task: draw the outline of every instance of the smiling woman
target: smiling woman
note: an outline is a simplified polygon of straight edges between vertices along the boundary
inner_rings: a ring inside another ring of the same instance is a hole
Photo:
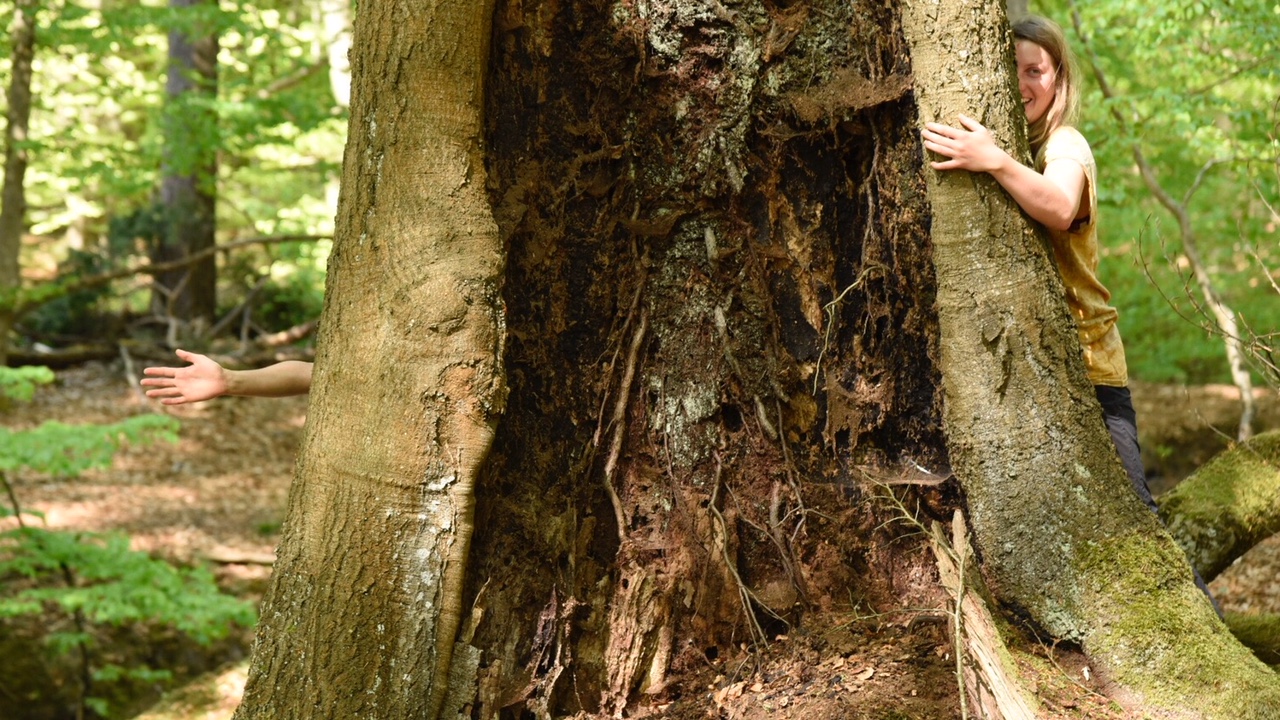
[[[1109,305],[1110,293],[1098,278],[1097,200],[1096,165],[1088,141],[1071,125],[1079,103],[1070,52],[1060,26],[1045,18],[1031,15],[1014,24],[1019,90],[1026,115],[1035,168],[1023,165],[998,146],[991,132],[971,118],[959,116],[963,129],[929,122],[923,132],[925,148],[947,159],[930,163],[935,170],[960,169],[991,174],[1029,216],[1047,227],[1072,316],[1076,321],[1085,363],[1111,435],[1136,493],[1151,510],[1157,509],[1147,485],[1137,442],[1136,416],[1127,386],[1128,376],[1124,350],[1116,323],[1119,313]]]

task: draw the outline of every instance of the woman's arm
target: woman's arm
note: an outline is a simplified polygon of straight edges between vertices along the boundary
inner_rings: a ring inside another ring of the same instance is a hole
[[[1016,161],[996,144],[989,130],[973,119],[960,115],[962,129],[936,123],[928,123],[922,133],[926,149],[944,156],[948,160],[930,163],[935,170],[961,169],[991,174],[1028,215],[1045,226],[1057,230],[1068,230],[1081,213],[1081,199],[1086,188],[1085,168],[1070,160],[1060,160],[1049,163],[1042,174]]]
[[[224,395],[263,397],[279,397],[309,393],[313,364],[301,361],[285,361],[264,368],[240,371],[228,370],[206,356],[177,349],[179,358],[192,364],[185,367],[149,367],[143,371],[148,377],[140,382],[149,388],[145,394],[167,405],[176,405],[211,399]]]

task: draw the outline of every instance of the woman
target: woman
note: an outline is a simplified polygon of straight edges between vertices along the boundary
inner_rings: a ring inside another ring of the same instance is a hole
[[[1030,217],[1047,227],[1071,312],[1076,321],[1087,371],[1103,412],[1106,424],[1134,490],[1151,511],[1158,511],[1148,487],[1137,438],[1136,415],[1127,385],[1127,365],[1117,325],[1117,311],[1109,305],[1110,294],[1097,277],[1098,260],[1096,164],[1086,139],[1072,126],[1079,105],[1070,52],[1060,26],[1040,16],[1029,16],[1013,25],[1019,87],[1028,123],[1028,134],[1036,168],[1024,166],[997,146],[991,133],[976,121],[961,114],[962,129],[930,122],[922,132],[925,148],[948,159],[930,163],[935,170],[960,169],[991,174]],[[1221,609],[1197,571],[1194,579],[1221,617]]]
[[[1157,510],[1146,482],[1137,440],[1136,416],[1127,384],[1127,366],[1117,324],[1117,311],[1108,304],[1111,295],[1098,279],[1097,206],[1096,166],[1088,142],[1071,124],[1078,108],[1078,95],[1070,55],[1062,30],[1054,21],[1033,15],[1013,25],[1019,86],[1029,126],[1029,138],[1035,159],[1035,168],[1024,166],[998,147],[989,131],[974,120],[960,115],[962,129],[929,122],[923,132],[924,147],[948,159],[931,163],[936,170],[960,169],[991,174],[1030,216],[1048,229],[1070,310],[1077,323],[1086,369],[1104,413],[1108,429],[1136,493],[1151,510]]]

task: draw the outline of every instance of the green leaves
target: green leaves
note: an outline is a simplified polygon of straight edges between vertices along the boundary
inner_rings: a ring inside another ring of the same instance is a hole
[[[95,624],[121,626],[139,622],[162,624],[177,629],[203,644],[226,636],[232,625],[250,626],[256,618],[251,604],[221,593],[209,572],[202,568],[179,568],[129,548],[128,537],[117,534],[82,534],[31,528],[0,533],[0,576],[14,574],[43,582],[0,598],[0,617],[36,613],[49,605],[67,613],[79,613]],[[65,572],[76,579],[74,586],[60,582]],[[87,639],[74,637],[71,644],[80,644]]]
[[[19,470],[28,470],[62,477],[79,475],[89,469],[107,466],[124,443],[143,444],[162,440],[172,442],[176,441],[177,421],[167,416],[147,415],[108,425],[70,425],[54,421],[47,422],[34,429],[17,431],[0,427],[0,472],[10,473]]]
[[[1093,146],[1099,170],[1100,239],[1104,246],[1100,273],[1120,314],[1131,374],[1148,381],[1226,382],[1227,367],[1221,341],[1205,330],[1193,293],[1187,293],[1188,270],[1176,221],[1155,200],[1135,169],[1132,147],[1141,147],[1162,187],[1178,202],[1185,202],[1212,281],[1232,308],[1259,330],[1280,327],[1280,298],[1271,288],[1264,269],[1280,270],[1280,244],[1273,208],[1280,208],[1280,180],[1274,168],[1279,154],[1276,98],[1280,96],[1280,7],[1272,0],[1164,0],[1139,5],[1123,0],[1059,1],[1040,3],[1037,9],[1061,22],[1079,57],[1083,77],[1082,130]],[[1093,59],[1117,95],[1105,100],[1092,72]],[[1079,30],[1073,26],[1072,6],[1078,12]]]

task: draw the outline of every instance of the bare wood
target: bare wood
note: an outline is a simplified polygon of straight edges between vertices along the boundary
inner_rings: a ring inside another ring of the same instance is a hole
[[[995,720],[1034,720],[1038,717],[1034,702],[1020,680],[1015,666],[984,602],[974,589],[966,585],[966,577],[962,567],[963,559],[973,557],[962,515],[957,511],[954,517],[952,538],[949,543],[939,524],[934,522],[930,544],[935,556],[941,582],[950,594],[959,609],[960,629],[965,655],[969,660],[968,668],[973,674],[970,691],[971,700],[978,704],[981,716]]]

